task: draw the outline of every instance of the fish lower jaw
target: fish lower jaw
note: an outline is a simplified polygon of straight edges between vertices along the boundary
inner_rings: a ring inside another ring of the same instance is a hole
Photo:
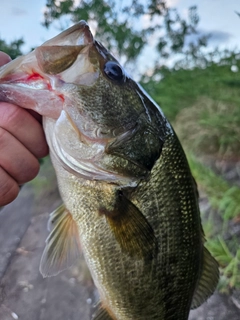
[[[34,86],[36,87],[32,87],[27,84],[17,82],[9,83],[0,83],[0,100],[3,101],[16,104],[26,109],[30,109],[35,111],[41,115],[44,116],[56,119],[58,118],[63,107],[63,98],[61,95],[57,95],[54,91],[50,91],[46,84],[42,83],[35,83]]]

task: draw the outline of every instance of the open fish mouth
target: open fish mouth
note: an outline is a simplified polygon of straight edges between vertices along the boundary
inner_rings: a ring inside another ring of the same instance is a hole
[[[98,77],[98,72],[89,57],[89,52],[94,43],[94,40],[88,25],[84,20],[80,22],[37,48],[26,56],[22,56],[10,62],[6,65],[0,68],[0,99],[3,101],[17,104],[22,107],[34,110],[43,116],[45,116],[57,119],[59,117],[65,101],[65,93],[61,90],[66,83],[70,86],[75,84],[92,85]]]

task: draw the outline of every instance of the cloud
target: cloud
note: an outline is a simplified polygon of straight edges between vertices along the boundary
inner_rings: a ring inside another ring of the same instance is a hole
[[[233,36],[232,34],[224,31],[216,30],[198,30],[198,33],[196,34],[192,34],[186,37],[186,44],[188,44],[191,42],[196,43],[198,39],[204,36],[208,36],[208,40],[207,41],[208,45],[219,45],[227,43]]]
[[[210,34],[209,43],[219,44],[227,42],[232,38],[232,34],[228,33],[229,32],[219,31],[212,31],[208,32],[209,36]]]
[[[27,11],[22,9],[18,7],[14,7],[11,9],[11,13],[16,16],[22,16],[27,14]]]
[[[165,1],[168,8],[169,7],[176,7],[177,4],[179,4],[180,0],[167,0]]]

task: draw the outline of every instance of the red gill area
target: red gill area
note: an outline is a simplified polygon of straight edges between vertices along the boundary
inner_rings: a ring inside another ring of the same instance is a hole
[[[50,83],[43,80],[45,80],[45,78],[36,72],[32,72],[34,73],[28,75],[25,80],[27,82],[33,82],[41,80],[44,82],[48,90],[50,90],[51,92],[52,88],[52,87]]]
[[[28,76],[25,81],[28,82],[29,80],[29,82],[33,81],[44,80],[45,78],[36,72],[31,73],[33,74],[28,75]],[[46,85],[48,90],[51,91],[53,90],[51,84],[49,82],[45,82]],[[64,95],[59,93],[58,96],[62,101],[65,101]]]
[[[35,72],[33,73],[26,78],[26,81],[32,81],[43,80],[44,78],[39,74]]]
[[[63,94],[58,94],[58,96],[64,103],[65,99]]]

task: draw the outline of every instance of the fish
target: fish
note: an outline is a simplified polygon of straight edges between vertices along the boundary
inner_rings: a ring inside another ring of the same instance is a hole
[[[196,308],[209,298],[217,286],[219,275],[218,264],[204,245],[205,239],[201,223],[197,188],[182,147],[171,125],[160,108],[136,81],[132,79],[112,54],[98,41],[94,38],[87,23],[81,21],[25,55],[18,58],[0,68],[0,101],[15,103],[20,107],[37,111],[43,118],[43,125],[63,204],[51,214],[48,222],[49,234],[40,264],[40,271],[45,278],[56,274],[72,265],[83,253],[99,294],[99,301],[93,316],[93,320],[187,320],[191,308]]]

